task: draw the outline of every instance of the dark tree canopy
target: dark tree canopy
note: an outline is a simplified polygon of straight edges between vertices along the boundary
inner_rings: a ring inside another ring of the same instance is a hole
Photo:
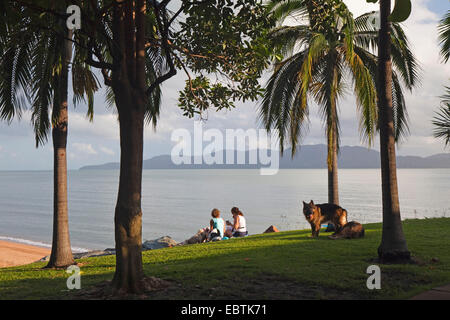
[[[240,0],[236,1],[217,0],[215,1],[204,1],[208,4],[199,5],[192,3],[185,6],[184,14],[188,17],[180,23],[180,30],[174,33],[175,47],[179,52],[178,66],[186,67],[195,74],[195,78],[189,77],[186,87],[179,99],[180,107],[185,111],[185,115],[191,116],[212,106],[218,109],[234,107],[234,100],[256,100],[262,92],[258,80],[261,75],[261,71],[268,66],[268,58],[271,53],[269,44],[266,39],[269,28],[274,24],[259,1]],[[216,81],[205,73],[217,75]]]
[[[232,108],[236,100],[255,100],[263,93],[258,81],[262,72],[270,63],[271,51],[266,39],[267,32],[274,24],[261,0],[247,0],[163,1],[101,0],[97,1],[69,0],[56,2],[47,0],[12,0],[7,2],[12,10],[7,15],[16,14],[16,18],[28,17],[36,30],[48,29],[64,34],[64,23],[69,15],[62,9],[74,4],[81,8],[81,30],[74,30],[74,40],[77,62],[100,69],[103,76],[103,82],[108,86],[112,85],[112,70],[120,68],[125,59],[121,59],[120,42],[116,35],[123,31],[124,44],[136,54],[139,39],[133,39],[132,33],[142,24],[145,50],[147,93],[150,105],[156,104],[151,100],[160,98],[159,85],[180,71],[184,72],[187,76],[186,86],[179,98],[179,105],[183,110],[185,115],[191,117],[211,107],[218,109]],[[135,10],[138,5],[145,9],[145,21],[138,21],[138,17],[128,22],[126,11]],[[119,5],[125,7],[122,11],[124,18],[123,25],[117,25],[114,14],[118,14],[116,9]],[[151,120],[160,113],[148,109],[147,119]]]

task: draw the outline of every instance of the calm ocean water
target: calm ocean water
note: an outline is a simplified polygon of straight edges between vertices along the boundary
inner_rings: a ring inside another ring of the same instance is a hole
[[[327,170],[297,170],[281,170],[275,176],[260,176],[258,170],[145,170],[143,174],[143,238],[148,240],[167,235],[178,241],[184,240],[209,223],[211,208],[220,208],[223,218],[231,220],[230,208],[237,205],[247,218],[248,229],[251,234],[260,233],[273,224],[282,230],[309,228],[300,210],[301,201],[313,199],[317,203],[327,202]],[[0,172],[0,240],[11,239],[44,245],[51,244],[52,220],[52,171],[28,171],[24,172]],[[70,171],[68,175],[69,181],[69,215],[72,247],[77,250],[114,247],[114,231],[113,220],[118,184],[118,171]],[[402,218],[450,217],[450,169],[399,169],[398,173]],[[340,169],[340,204],[349,211],[349,219],[365,223],[382,221],[380,169]]]

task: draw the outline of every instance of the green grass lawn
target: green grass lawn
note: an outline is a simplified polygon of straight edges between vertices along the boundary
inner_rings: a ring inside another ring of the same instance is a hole
[[[243,239],[235,239],[218,242],[148,251],[143,253],[145,276],[154,276],[171,282],[169,289],[150,292],[146,298],[157,299],[342,299],[360,298],[365,299],[396,299],[408,298],[433,287],[450,283],[450,218],[404,220],[404,229],[410,251],[420,263],[407,265],[381,265],[381,290],[368,290],[366,286],[366,268],[373,263],[381,237],[381,224],[365,224],[366,234],[364,239],[331,241],[327,237],[327,233],[321,232],[319,239],[309,238],[310,230],[293,231],[251,236]],[[80,293],[66,290],[66,279],[69,275],[63,270],[43,270],[44,262],[24,266],[0,269],[0,299],[68,299],[78,297]],[[114,256],[78,260],[81,266],[81,292],[112,278],[115,264]]]

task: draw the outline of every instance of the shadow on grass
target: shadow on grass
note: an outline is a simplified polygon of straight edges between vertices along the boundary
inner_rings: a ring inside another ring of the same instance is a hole
[[[406,221],[403,227],[413,253],[426,258],[435,255],[441,257],[441,262],[435,264],[411,265],[382,265],[382,290],[369,291],[366,286],[367,277],[366,270],[375,256],[381,237],[381,224],[366,225],[366,237],[362,239],[331,241],[324,232],[316,239],[308,238],[309,230],[295,231],[253,236],[245,238],[198,245],[192,245],[143,252],[144,268],[145,276],[154,276],[168,281],[172,284],[168,289],[150,293],[147,298],[160,299],[339,299],[354,299],[401,298],[410,296],[437,284],[445,284],[450,281],[450,271],[447,266],[450,261],[450,255],[442,244],[442,237],[448,237],[450,219],[435,221]],[[2,270],[0,274],[0,298],[17,299],[63,299],[77,297],[65,287],[68,274],[63,271],[44,271],[32,264],[32,266]],[[110,256],[78,260],[82,265],[82,288],[89,288],[113,277],[115,258]],[[425,245],[423,239],[425,235],[429,236]]]
[[[71,299],[73,291],[68,289],[66,283],[68,277],[62,276],[57,277],[51,277],[35,278],[18,280],[2,281],[0,288],[0,299],[17,299],[21,300],[40,299]],[[112,278],[113,273],[106,273],[104,274],[86,275],[81,277],[81,288],[90,287],[108,279]]]

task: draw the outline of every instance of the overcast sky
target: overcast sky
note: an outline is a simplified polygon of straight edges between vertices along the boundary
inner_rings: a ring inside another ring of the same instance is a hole
[[[440,103],[439,97],[444,93],[444,86],[449,85],[450,73],[450,63],[446,65],[440,63],[437,35],[437,25],[439,20],[450,7],[450,0],[414,0],[412,16],[403,25],[422,68],[422,77],[421,86],[412,92],[406,94],[410,123],[411,135],[398,147],[398,154],[426,156],[449,151],[444,149],[442,141],[433,139],[431,120]],[[102,91],[96,95],[95,106],[96,115],[92,124],[85,118],[86,106],[80,104],[76,109],[70,103],[68,154],[68,165],[70,169],[77,169],[84,165],[119,161],[120,150],[119,145],[119,130],[116,116],[106,108]],[[0,122],[0,170],[52,170],[53,154],[51,140],[43,147],[36,149],[29,113],[25,113],[20,121],[16,120],[10,125]],[[144,160],[159,154],[169,154],[174,144],[170,139],[172,131],[179,128],[193,129],[193,119],[184,118],[177,106],[178,91],[185,85],[183,75],[180,71],[177,76],[163,84],[163,102],[161,116],[156,132],[149,126],[145,132]],[[205,128],[231,129],[238,128],[258,128],[256,108],[258,103],[241,103],[235,110],[218,112],[210,111]],[[348,90],[347,97],[340,101],[340,117],[342,130],[341,145],[359,145],[364,146],[359,137],[355,107],[355,101],[352,90]],[[317,108],[313,104],[309,132],[303,143],[308,144],[326,143],[323,127],[320,118],[316,112]],[[362,0],[344,0],[355,17],[363,13],[378,9],[377,5],[369,4]],[[378,140],[373,147],[378,150]]]

